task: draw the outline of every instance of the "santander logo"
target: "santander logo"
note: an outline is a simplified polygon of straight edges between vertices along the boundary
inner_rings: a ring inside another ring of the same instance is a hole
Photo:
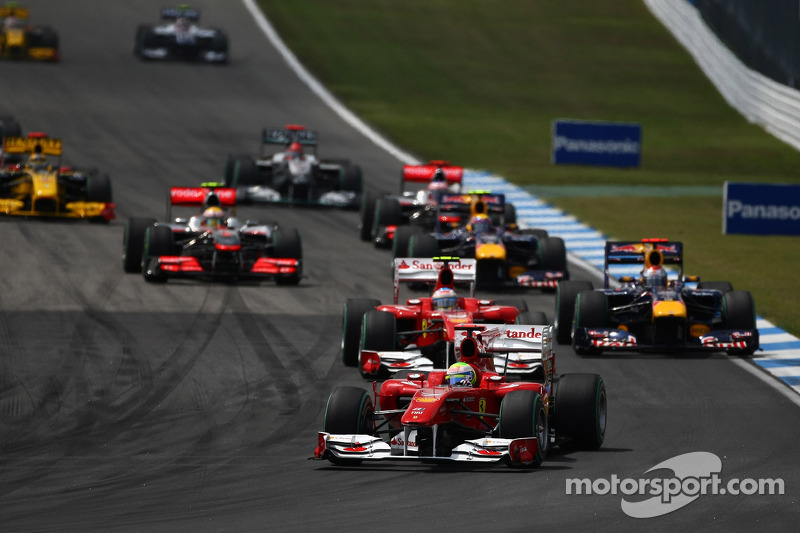
[[[506,338],[518,338],[541,339],[542,337],[542,331],[537,331],[532,327],[530,331],[508,330],[506,332]]]

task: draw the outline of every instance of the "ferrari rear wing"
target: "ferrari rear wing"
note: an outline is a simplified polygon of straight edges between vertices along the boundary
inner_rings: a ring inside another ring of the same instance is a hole
[[[435,284],[443,267],[447,264],[453,273],[454,284],[468,284],[470,288],[470,296],[474,295],[476,276],[476,259],[464,259],[445,260],[437,258],[395,258],[394,263],[394,304],[398,304],[399,296],[399,283],[416,283]]]
[[[484,354],[508,354],[517,353],[540,354],[547,384],[551,384],[554,376],[555,368],[555,355],[553,345],[553,327],[549,325],[518,325],[496,324],[472,324],[455,326],[454,343],[456,351],[460,359],[465,342],[470,338],[474,339],[478,353]],[[507,363],[504,368],[509,369]]]

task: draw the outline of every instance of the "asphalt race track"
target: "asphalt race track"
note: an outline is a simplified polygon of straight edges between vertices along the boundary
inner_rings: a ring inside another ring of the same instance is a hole
[[[366,296],[390,300],[389,254],[357,240],[358,212],[269,207],[241,209],[240,214],[299,228],[303,238],[306,277],[297,288],[260,284],[145,283],[141,276],[123,273],[120,257],[124,221],[131,216],[165,217],[168,187],[220,178],[226,154],[256,152],[262,127],[299,123],[320,131],[320,155],[349,158],[362,166],[371,189],[395,190],[401,164],[369,142],[323,105],[288,69],[238,1],[198,1],[205,23],[229,31],[232,59],[227,66],[143,63],[131,55],[136,24],[156,22],[162,2],[146,0],[45,2],[31,0],[31,20],[52,23],[61,33],[62,64],[0,63],[0,113],[14,114],[25,131],[45,131],[64,140],[65,163],[96,167],[111,174],[118,218],[108,225],[0,219],[0,505],[0,529],[7,531],[346,531],[432,529],[447,531],[519,531],[555,527],[561,530],[672,531],[680,527],[698,531],[793,530],[800,518],[800,407],[721,355],[576,357],[568,347],[558,347],[557,371],[601,373],[607,385],[610,415],[605,445],[598,453],[553,450],[539,470],[517,470],[501,466],[479,469],[384,463],[348,469],[310,460],[328,393],[338,385],[370,385],[339,361],[341,307],[347,297]],[[689,452],[708,452],[722,459],[722,480],[779,478],[785,481],[785,495],[703,495],[683,508],[657,518],[633,519],[621,511],[621,498],[643,501],[644,495],[567,495],[567,479],[651,478],[648,469],[668,459]],[[553,295],[530,291],[527,302],[553,316]]]

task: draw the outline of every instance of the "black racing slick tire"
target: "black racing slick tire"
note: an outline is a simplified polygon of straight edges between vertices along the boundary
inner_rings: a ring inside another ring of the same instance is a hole
[[[374,309],[367,312],[364,316],[362,327],[362,349],[377,351],[391,351],[396,349],[397,325],[396,317],[391,313]]]
[[[123,247],[122,260],[124,272],[129,273],[141,273],[142,269],[143,254],[145,245],[145,235],[148,228],[154,224],[156,220],[151,218],[135,217],[128,220],[126,224],[123,236]]]
[[[599,375],[586,373],[562,374],[555,384],[555,394],[553,423],[557,439],[563,439],[562,447],[589,450],[595,450],[601,447],[605,437],[607,417],[607,402],[605,385],[603,379]]]
[[[94,202],[108,203],[112,202],[112,190],[109,176],[105,174],[95,174],[87,177],[86,192],[87,201]]]
[[[374,409],[372,400],[367,392],[359,387],[337,387],[329,397],[326,407],[323,424],[323,431],[332,434],[372,434],[374,430],[374,425],[371,418]]]
[[[395,259],[409,256],[409,243],[412,237],[412,236],[422,234],[425,230],[419,226],[413,226],[403,225],[396,228],[393,241],[393,258]]]
[[[758,333],[756,327],[756,314],[754,301],[750,292],[741,290],[733,290],[723,295],[723,320],[726,328],[736,330],[748,330],[753,331],[756,336],[755,342],[752,342],[750,347],[744,349],[732,348],[725,350],[729,355],[748,356],[752,355],[758,347]]]
[[[608,319],[608,304],[606,295],[602,292],[590,290],[579,293],[576,300],[573,323],[576,328],[601,328],[606,327]],[[592,355],[599,354],[602,350],[595,348],[589,348],[576,346],[573,342],[573,348],[578,355]]]
[[[226,160],[223,172],[223,180],[226,187],[232,187],[234,179],[234,172],[238,161],[244,158],[248,158],[252,157],[248,154],[229,154],[226,156]]]
[[[566,247],[562,238],[558,237],[547,237],[539,240],[539,259],[540,269],[551,271],[567,271],[567,260]]]
[[[166,282],[167,278],[159,272],[153,269],[153,259],[161,256],[172,255],[174,251],[174,243],[172,231],[169,226],[156,224],[147,228],[145,235],[145,241],[142,264],[143,276],[145,280],[149,282],[160,283]]]
[[[535,467],[540,465],[546,456],[549,444],[549,421],[542,397],[537,392],[530,390],[517,390],[509,393],[502,399],[498,422],[498,429],[499,437],[508,439],[532,437],[537,437],[537,450],[532,463],[526,466]]]
[[[380,300],[360,298],[362,299],[347,299],[344,305],[342,320],[342,329],[341,350],[342,360],[345,366],[354,367],[359,365],[359,355],[361,343],[362,324],[364,316],[367,312],[375,309],[380,304]]]
[[[371,310],[365,314],[362,326],[362,349],[376,351],[394,351],[396,348],[397,328],[396,317],[392,314],[388,312],[375,310]],[[365,373],[359,360],[359,366],[362,377],[369,378],[369,374]],[[380,369],[379,374],[385,376],[385,369]]]
[[[390,197],[384,197],[377,200],[375,210],[375,227],[398,226],[402,220],[402,209],[397,199]]]
[[[359,236],[362,241],[367,242],[373,238],[373,229],[375,218],[375,208],[378,197],[373,191],[367,191],[363,197],[360,208],[360,213]]]
[[[432,258],[440,255],[440,250],[438,242],[435,236],[430,234],[423,233],[419,234],[413,235],[409,238],[408,252],[409,257],[420,258]]]
[[[296,273],[290,274],[280,274],[276,275],[275,280],[278,285],[295,285],[299,284],[302,277],[302,241],[298,230],[291,228],[278,228],[273,233],[273,253],[275,257],[282,258],[296,259],[298,262],[298,268]]]
[[[509,203],[504,204],[503,225],[515,225],[517,222],[517,216],[515,204]]]
[[[571,332],[575,306],[575,301],[579,293],[586,290],[593,290],[592,282],[576,280],[566,280],[559,282],[556,292],[556,303],[554,321],[554,326],[556,339],[559,344],[569,344],[571,339]]]
[[[330,434],[369,435],[375,434],[374,423],[373,419],[374,407],[373,401],[367,392],[357,387],[337,387],[330,395],[326,406],[323,424],[323,431]],[[358,464],[362,461],[356,459],[342,459],[329,457],[330,461],[336,464]]]
[[[363,176],[361,168],[356,165],[348,165],[343,166],[340,177],[339,190],[353,192],[359,194],[363,192]]]
[[[256,162],[251,156],[243,156],[236,160],[233,171],[233,175],[230,186],[234,188],[259,185],[259,170]]]

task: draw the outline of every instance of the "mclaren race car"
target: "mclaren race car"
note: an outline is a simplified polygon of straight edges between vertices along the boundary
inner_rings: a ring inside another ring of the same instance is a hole
[[[734,290],[729,282],[702,282],[696,277],[683,277],[683,246],[681,242],[658,239],[644,239],[640,241],[607,241],[605,248],[605,287],[594,291],[591,282],[577,281],[563,282],[557,289],[555,325],[558,343],[571,343],[578,354],[598,354],[604,351],[724,351],[731,355],[751,355],[759,348],[759,339],[753,298],[748,291]],[[639,277],[627,275],[615,279],[612,270],[620,265],[636,265],[642,268]]]
[[[171,187],[168,215],[169,222],[160,222],[147,218],[132,218],[127,222],[123,238],[123,269],[130,273],[142,272],[147,282],[164,282],[170,279],[228,280],[273,280],[280,285],[297,285],[302,277],[302,247],[298,230],[280,227],[275,223],[241,222],[235,216],[236,191],[228,188],[218,188],[216,184],[206,184],[200,187]],[[187,218],[171,218],[172,206],[203,207],[203,212]]]
[[[50,138],[45,133],[32,133],[27,137],[6,137],[3,142],[2,161],[0,165],[0,215],[82,219],[107,223],[115,217],[110,178],[93,170],[84,171],[61,165],[62,139]]]
[[[162,8],[161,13],[161,25],[139,25],[135,36],[134,55],[145,60],[178,60],[206,62],[219,64],[226,63],[228,59],[228,36],[223,30],[216,28],[204,28],[198,25],[200,11],[194,8],[181,6]]]
[[[436,208],[443,193],[460,193],[463,176],[463,167],[453,166],[447,161],[431,161],[425,165],[403,165],[399,195],[378,195],[370,191],[365,192],[361,208],[361,217],[359,227],[361,241],[373,241],[376,247],[384,248],[392,246],[394,235],[399,227],[410,226],[418,226],[427,231],[434,231],[436,227],[436,218],[441,215]],[[509,209],[513,209],[513,204],[508,204]]]
[[[352,164],[347,160],[321,160],[317,156],[318,133],[299,125],[288,125],[282,129],[263,129],[261,153],[256,159],[249,155],[229,155],[226,162],[224,177],[227,186],[236,188],[240,201],[251,203],[279,203],[295,205],[326,206],[356,209],[360,207],[363,185],[361,167]],[[274,145],[281,145],[284,149],[274,153]]]
[[[29,10],[10,2],[0,7],[0,58],[52,62],[58,62],[60,58],[58,33],[51,27],[43,25],[32,25],[28,23]]]
[[[458,326],[458,362],[446,370],[412,373],[402,379],[390,379],[373,388],[373,395],[357,387],[338,387],[329,397],[324,414],[323,431],[319,433],[313,458],[326,459],[335,464],[355,465],[365,461],[413,461],[430,463],[455,461],[475,465],[503,462],[513,466],[535,467],[541,464],[552,445],[569,445],[574,448],[595,450],[601,447],[606,432],[607,409],[606,389],[602,378],[595,374],[565,374],[555,378],[555,355],[552,346],[550,325],[540,329],[487,324]],[[497,354],[526,349],[527,344],[518,342],[521,337],[540,333],[542,337],[541,345],[534,348],[542,356],[544,371],[541,380],[509,383],[493,366]]]
[[[419,226],[399,227],[395,236],[393,250],[394,256],[430,257],[442,254],[476,259],[478,286],[499,288],[508,287],[520,287],[554,289],[559,282],[568,278],[566,251],[563,239],[549,236],[544,229],[518,229],[515,223],[505,219],[508,213],[515,222],[515,211],[507,209],[504,195],[481,192],[472,192],[464,194],[444,194],[437,207],[439,215],[436,219],[437,229],[432,233],[427,233]]]
[[[359,366],[362,376],[369,378],[384,378],[402,371],[427,371],[437,368],[446,368],[453,360],[454,328],[459,324],[470,323],[523,324],[547,324],[545,313],[530,311],[524,300],[510,301],[497,301],[475,298],[475,260],[445,257],[423,259],[401,258],[395,259],[394,300],[392,305],[381,305],[377,299],[348,299],[343,309],[342,356],[346,366]],[[493,364],[511,374],[534,374],[541,371],[541,357],[535,353],[517,352],[508,359],[498,359]],[[431,296],[411,298],[402,303],[398,300],[402,283],[420,287],[432,287]],[[468,297],[458,297],[455,290],[467,287]]]

